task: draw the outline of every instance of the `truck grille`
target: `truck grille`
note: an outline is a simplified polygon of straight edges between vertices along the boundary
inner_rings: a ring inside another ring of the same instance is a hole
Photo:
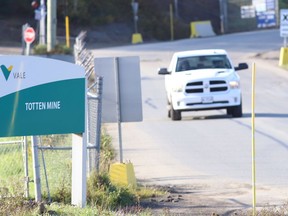
[[[206,81],[198,81],[187,83],[185,90],[185,92],[189,94],[197,93],[201,93],[218,92],[224,92],[228,90],[228,86],[225,80],[208,80]]]

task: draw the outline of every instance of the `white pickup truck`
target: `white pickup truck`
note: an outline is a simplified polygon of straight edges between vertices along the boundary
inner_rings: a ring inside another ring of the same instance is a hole
[[[236,71],[249,68],[248,67],[247,63],[240,63],[237,67],[233,67],[232,63],[228,56],[226,51],[221,49],[208,49],[206,50],[198,50],[178,52],[174,53],[169,68],[161,68],[158,70],[158,74],[165,75],[165,86],[168,102],[168,116],[173,120],[181,120],[181,112],[186,111],[206,110],[215,109],[226,109],[228,115],[232,115],[232,117],[242,117],[242,105],[240,83],[240,78]]]

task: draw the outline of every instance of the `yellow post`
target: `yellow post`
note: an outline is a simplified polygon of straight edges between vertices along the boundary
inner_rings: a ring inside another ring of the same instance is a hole
[[[142,35],[139,33],[134,33],[132,36],[132,44],[144,43],[143,42]]]
[[[170,27],[171,37],[171,41],[174,40],[174,27],[173,12],[173,8],[171,3],[170,6]]]
[[[279,66],[286,66],[287,68],[288,64],[288,48],[286,47],[282,47],[280,51]]]
[[[255,78],[256,70],[255,63],[253,63],[252,74],[252,104],[251,118],[252,132],[252,181],[253,199],[253,216],[257,215],[256,214],[256,175],[255,156]]]
[[[190,38],[193,38],[199,36],[197,34],[195,24],[196,26],[196,22],[191,22],[190,25],[191,30],[191,34]]]
[[[65,24],[66,28],[66,45],[69,49],[70,47],[70,39],[69,24],[69,18],[67,15],[65,18],[65,22],[66,26]]]

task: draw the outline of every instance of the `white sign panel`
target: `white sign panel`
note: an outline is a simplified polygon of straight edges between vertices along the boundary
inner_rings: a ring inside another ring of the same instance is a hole
[[[241,6],[241,17],[242,19],[247,18],[254,18],[255,16],[255,10],[254,6]]]
[[[95,66],[94,66],[96,75],[103,77],[103,91],[102,114],[102,120],[104,123],[127,122],[135,122],[143,120],[142,113],[141,79],[140,74],[140,62],[139,57],[108,57],[106,58],[96,58],[94,61]],[[118,108],[120,112],[118,114]]]
[[[280,36],[283,37],[288,37],[288,9],[281,9],[280,12]]]
[[[0,56],[0,117],[1,121],[0,128],[0,137],[23,136],[36,135],[74,133],[80,133],[84,132],[85,94],[85,73],[84,68],[67,62],[38,57],[26,56]]]

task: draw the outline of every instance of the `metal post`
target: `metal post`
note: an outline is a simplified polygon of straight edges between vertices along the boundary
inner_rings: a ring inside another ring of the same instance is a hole
[[[26,56],[26,42],[24,40],[24,31],[27,30],[25,29],[29,27],[29,23],[28,25],[27,23],[23,25],[22,28],[22,55],[24,55],[25,54]]]
[[[32,150],[33,164],[34,181],[35,189],[35,200],[36,202],[40,202],[41,200],[41,186],[40,171],[40,167],[38,157],[38,140],[37,136],[32,136],[31,139]]]
[[[135,0],[132,0],[132,3],[131,3],[133,11],[134,17],[134,23],[135,33],[138,33],[138,28],[137,24],[138,20],[138,2],[135,2]]]
[[[101,120],[102,112],[101,114],[102,106],[102,99],[103,81],[103,77],[101,77],[97,76],[96,81],[97,84],[96,89],[98,97],[97,111],[96,134],[96,167],[97,173],[99,173],[100,167],[100,156],[101,138]]]
[[[39,149],[41,150],[42,162],[45,175],[45,179],[47,191],[48,198],[48,202],[51,203],[50,189],[49,186],[48,178],[47,174],[46,165],[44,157],[43,149]]]
[[[256,68],[255,63],[253,63],[252,74],[252,94],[251,105],[252,103],[251,110],[252,110],[251,119],[252,138],[252,186],[253,198],[252,202],[253,212],[253,216],[257,215],[256,214],[256,164],[255,160],[256,156],[255,139],[255,80]]]
[[[26,54],[25,55],[29,56],[30,54],[30,43],[26,43]]]
[[[174,0],[175,16],[178,20],[179,17],[178,6],[178,0]]]
[[[116,97],[117,115],[118,130],[119,144],[119,149],[120,163],[123,163],[123,157],[122,140],[122,136],[121,119],[121,109],[120,100],[121,102],[120,93],[120,88],[119,71],[119,58],[117,57],[116,56],[115,61],[116,83],[116,91],[117,99]]]
[[[24,186],[25,190],[25,197],[28,198],[29,198],[29,179],[28,162],[28,153],[27,138],[28,137],[24,136],[22,142],[23,157],[24,163],[24,168],[25,180],[25,184]]]
[[[171,37],[171,41],[175,40],[174,39],[174,28],[173,13],[173,7],[171,3],[170,5],[170,27]]]

